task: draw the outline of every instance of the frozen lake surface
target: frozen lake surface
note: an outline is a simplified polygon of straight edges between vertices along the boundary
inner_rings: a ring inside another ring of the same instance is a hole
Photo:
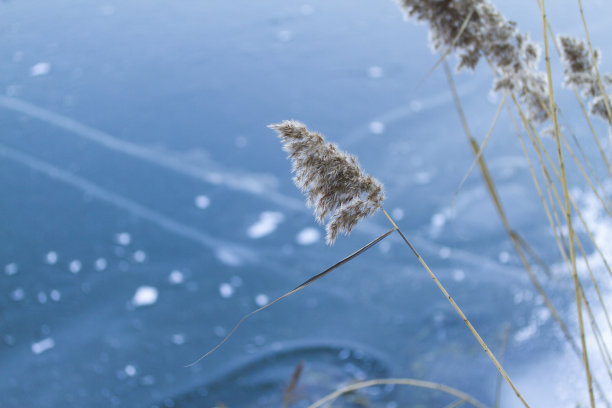
[[[351,381],[392,376],[441,382],[473,394],[487,405],[493,405],[497,372],[463,324],[398,237],[392,237],[310,287],[248,320],[222,348],[192,368],[183,367],[220,341],[242,315],[265,304],[391,228],[383,215],[377,214],[331,248],[324,244],[324,234],[291,181],[289,164],[274,133],[265,126],[286,119],[300,120],[357,156],[365,169],[386,185],[386,207],[435,270],[494,351],[498,352],[509,327],[505,365],[535,406],[571,406],[582,394],[582,372],[520,265],[478,174],[469,178],[451,207],[453,195],[472,159],[441,69],[419,84],[438,57],[428,51],[426,27],[405,22],[394,1],[202,1],[196,2],[59,0],[52,2],[13,0],[0,3],[0,264],[0,407],[210,407],[221,401],[229,408],[281,406],[283,392],[300,361],[304,370],[295,396],[303,405]],[[550,264],[559,259],[509,118],[502,115],[487,149],[487,158],[512,223]],[[474,134],[482,141],[500,100],[490,93],[491,78],[483,65],[473,74],[460,74],[455,80]],[[401,401],[419,401],[428,406],[443,406],[453,400],[434,392],[386,386],[362,395],[375,407],[403,406]],[[605,1],[593,1],[587,7],[593,41],[603,52],[603,67],[612,72],[609,17],[612,7]],[[536,1],[500,2],[499,8],[536,39],[542,38]],[[583,35],[575,2],[563,1],[549,5],[552,25],[566,34]],[[575,316],[572,285],[543,278],[563,316]],[[610,234],[609,220],[587,194],[578,194],[604,242]],[[504,388],[504,407],[517,406],[509,389]],[[570,181],[578,193],[585,189],[579,178]],[[561,91],[561,101],[574,97]],[[581,113],[566,112],[570,120]]]

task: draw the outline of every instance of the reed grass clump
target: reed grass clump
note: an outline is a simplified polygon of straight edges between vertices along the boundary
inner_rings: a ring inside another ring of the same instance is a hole
[[[429,42],[432,49],[445,55],[452,52],[460,59],[456,70],[467,69],[473,70],[481,59],[486,59],[498,73],[493,83],[493,90],[497,92],[516,92],[520,100],[528,107],[529,119],[536,123],[543,123],[548,119],[550,110],[546,105],[548,95],[546,75],[538,70],[540,55],[540,47],[530,39],[529,35],[519,32],[514,22],[509,21],[487,0],[451,0],[445,1],[399,0],[406,18],[429,24]]]
[[[611,381],[612,375],[608,342],[602,334],[592,309],[590,295],[577,273],[577,262],[585,262],[597,300],[605,315],[607,325],[612,328],[606,307],[599,288],[600,284],[593,274],[579,235],[574,228],[576,217],[611,277],[612,270],[597,242],[568,187],[568,170],[578,170],[607,213],[612,216],[609,195],[592,162],[596,158],[588,156],[582,146],[586,139],[577,137],[566,119],[563,129],[558,121],[565,118],[554,97],[549,35],[558,40],[552,43],[557,50],[564,65],[565,77],[564,85],[574,90],[609,176],[612,177],[611,167],[591,121],[590,116],[598,116],[611,124],[610,94],[607,90],[612,83],[611,75],[599,75],[600,53],[592,47],[581,0],[576,0],[585,31],[586,41],[567,36],[554,37],[552,27],[546,15],[544,0],[538,0],[542,22],[546,71],[541,73],[538,68],[540,47],[529,39],[528,35],[519,32],[516,23],[507,21],[488,0],[402,0],[398,2],[407,17],[429,25],[430,46],[442,55],[441,60],[453,52],[459,59],[458,69],[473,69],[481,58],[486,60],[492,70],[494,90],[503,92],[513,104],[506,107],[515,127],[516,133],[562,258],[568,268],[575,291],[580,346],[554,306],[531,265],[532,261],[542,265],[541,260],[523,238],[511,227],[493,179],[487,167],[483,150],[489,135],[480,147],[471,132],[453,83],[452,74],[447,70],[447,76],[460,118],[491,198],[520,259],[535,287],[574,351],[584,365],[591,407],[595,406],[594,386],[601,401],[610,406],[607,397],[609,393],[592,374],[589,359],[593,357],[587,350],[586,331],[588,327],[583,322],[583,311],[587,313],[588,321],[599,352],[600,361],[606,368]],[[535,126],[550,120],[552,124],[545,132],[553,135],[555,143],[554,153],[543,142]],[[522,132],[527,134],[533,150],[529,151],[523,140]],[[517,111],[524,129],[515,122],[513,108]],[[577,259],[576,248],[581,250],[582,259]],[[588,99],[589,110],[585,108],[582,99]],[[501,107],[507,101],[503,97],[495,121]],[[571,133],[572,146],[565,133]],[[541,171],[540,175],[536,174],[538,166]]]
[[[565,78],[564,85],[577,91],[581,94],[583,98],[590,100],[589,105],[589,111],[593,116],[597,116],[609,123],[612,127],[612,117],[610,117],[605,104],[610,104],[610,95],[603,93],[599,83],[598,71],[596,66],[600,64],[601,55],[598,49],[593,49],[593,59],[591,57],[587,43],[585,40],[565,35],[561,35],[557,37],[560,45]],[[612,84],[612,75],[608,74],[603,74],[601,79],[605,89]]]
[[[586,332],[590,328],[602,362],[612,382],[612,361],[608,338],[603,336],[599,325],[606,324],[612,332],[612,324],[596,278],[592,271],[580,236],[573,227],[577,218],[611,278],[612,270],[569,189],[567,171],[578,169],[611,217],[612,206],[603,185],[581,145],[582,139],[574,136],[569,123],[563,131],[558,119],[564,114],[555,100],[548,33],[552,33],[552,28],[546,16],[544,0],[538,0],[544,36],[545,73],[539,69],[541,49],[528,35],[519,31],[516,23],[508,20],[487,0],[398,0],[406,18],[429,24],[429,42],[432,49],[440,53],[451,91],[469,143],[489,194],[520,260],[535,288],[573,350],[584,365],[591,408],[595,408],[596,396],[608,406],[609,389],[593,376],[589,361],[595,352],[587,349]],[[203,357],[220,347],[248,317],[299,291],[363,253],[396,231],[469,329],[524,406],[529,406],[500,363],[463,312],[403,232],[383,208],[384,194],[382,184],[362,170],[355,156],[341,150],[318,133],[310,131],[300,122],[288,120],[268,126],[277,133],[292,163],[295,185],[307,196],[307,205],[313,207],[316,220],[326,226],[328,244],[334,243],[340,233],[349,234],[360,221],[380,211],[387,217],[393,228],[343,259],[266,305],[244,316],[223,340]],[[531,263],[537,264],[548,273],[546,264],[510,224],[485,159],[484,147],[505,104],[510,117],[561,257],[566,265],[574,287],[578,326],[573,332],[557,310]],[[598,67],[601,59],[600,52],[592,48],[581,3],[577,0],[585,29],[586,41],[568,36],[552,36],[564,67],[564,85],[574,90],[611,180],[612,171],[589,116],[598,116],[612,126],[611,95],[607,89],[612,85],[612,75],[600,75]],[[454,84],[453,76],[445,59],[451,53],[459,58],[457,70],[473,70],[483,58],[492,70],[493,90],[503,94],[490,130],[481,146],[472,135]],[[429,387],[433,384],[411,379],[385,379],[367,381],[345,387],[313,404],[313,408],[333,400],[343,393],[364,387],[389,383]],[[593,295],[577,272],[577,263],[583,261],[588,270],[598,303],[605,316],[605,322],[592,310]],[[556,150],[551,153],[535,127],[551,120]],[[469,402],[471,397],[450,390],[452,394],[462,398],[458,403]],[[530,151],[523,139],[524,133],[531,145]],[[568,153],[576,167],[569,168]],[[588,100],[588,110],[583,107],[582,99]],[[577,259],[576,248],[580,250],[583,259]],[[574,153],[574,149],[580,151],[582,160]],[[572,132],[572,140],[565,136],[566,132]],[[583,322],[585,311],[589,326]],[[514,121],[515,112],[521,121]]]
[[[326,241],[330,245],[334,243],[339,233],[349,234],[360,221],[381,209],[384,200],[383,185],[361,169],[356,157],[338,149],[333,143],[326,142],[323,136],[316,132],[311,132],[300,122],[289,120],[268,126],[277,132],[283,144],[283,149],[288,152],[292,163],[292,171],[295,175],[293,181],[306,194],[308,205],[314,207],[315,218],[322,225],[328,217]]]

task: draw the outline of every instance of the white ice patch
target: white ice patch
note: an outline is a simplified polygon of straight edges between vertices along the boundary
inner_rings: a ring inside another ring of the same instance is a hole
[[[465,278],[465,272],[461,269],[455,269],[452,274],[453,278],[456,282],[460,282],[464,280]]]
[[[536,323],[535,322],[531,322],[530,324],[524,327],[517,332],[514,336],[515,341],[519,343],[523,342],[531,338],[537,333],[538,327]]]
[[[20,301],[24,299],[25,297],[25,292],[23,288],[16,288],[15,290],[11,292],[11,298],[15,301]]]
[[[368,76],[371,78],[376,79],[380,78],[384,76],[384,71],[382,67],[378,66],[372,66],[368,68]]]
[[[173,270],[169,275],[168,279],[170,283],[175,285],[180,284],[184,282],[184,275],[181,271],[177,270]]]
[[[311,227],[307,227],[302,230],[297,234],[296,238],[296,242],[301,245],[310,245],[315,243],[319,241],[321,236],[320,232],[317,228]]]
[[[136,291],[133,297],[132,302],[134,306],[139,307],[143,306],[147,306],[155,304],[158,298],[158,292],[157,288],[150,286],[140,286]]]
[[[216,255],[219,260],[223,263],[229,266],[234,266],[234,267],[242,265],[242,260],[240,256],[234,251],[229,248],[221,248],[216,251]]]
[[[102,258],[99,258],[95,260],[94,264],[94,268],[98,271],[102,271],[106,269],[107,267],[107,263],[106,259]]]
[[[385,124],[379,121],[373,121],[369,123],[369,129],[371,133],[376,134],[381,134],[384,132],[385,128]]]
[[[80,260],[74,260],[69,263],[69,271],[74,274],[76,274],[80,272],[82,268],[82,264]]]
[[[58,290],[54,289],[52,291],[51,289],[50,296],[51,300],[57,302],[61,300],[61,294]]]
[[[126,232],[122,232],[115,235],[115,242],[119,244],[119,245],[126,246],[130,244],[132,239],[130,234]]]
[[[10,263],[6,265],[4,269],[5,270],[5,274],[11,276],[11,275],[15,275],[18,271],[19,269],[17,264],[15,263]]]
[[[210,199],[205,195],[199,195],[195,197],[194,202],[196,207],[200,209],[206,209],[210,204]]]
[[[223,283],[219,285],[219,292],[222,298],[228,298],[232,296],[234,292],[234,289],[231,284],[227,283]]]
[[[173,344],[177,345],[181,345],[185,343],[185,335],[181,333],[176,333],[178,334],[173,334],[171,340]]]
[[[30,70],[30,75],[34,77],[37,76],[47,75],[50,71],[51,69],[51,65],[47,62],[39,62],[31,67]]]
[[[442,213],[437,213],[432,216],[431,221],[431,226],[434,228],[441,228],[445,225],[446,221],[446,216]]]
[[[263,294],[258,294],[255,298],[255,302],[257,306],[262,307],[269,303],[269,298],[267,295]]]
[[[247,233],[250,238],[256,239],[261,238],[273,232],[277,228],[278,224],[282,222],[284,218],[283,214],[279,212],[266,211],[260,214],[259,219],[256,223],[249,227]]]
[[[414,180],[417,184],[424,185],[428,184],[430,183],[432,179],[432,175],[428,172],[422,171],[423,172],[419,172],[414,175]]]
[[[399,221],[403,219],[405,215],[404,210],[400,208],[394,208],[392,211],[392,217],[397,221]]]
[[[46,338],[38,342],[33,343],[31,347],[32,354],[33,353],[38,355],[48,350],[53,348],[55,345],[55,341],[51,338]]]
[[[440,258],[444,259],[448,259],[451,255],[452,251],[449,247],[442,247],[441,249],[440,247],[439,254]]]
[[[53,251],[49,251],[45,256],[45,260],[47,264],[52,265],[56,264],[58,260],[58,256],[57,252]]]
[[[146,261],[147,257],[146,253],[145,252],[141,250],[138,250],[134,252],[133,257],[134,261],[138,263],[142,263]]]
[[[132,377],[136,375],[137,373],[136,367],[130,364],[129,364],[124,367],[124,371],[126,375]]]

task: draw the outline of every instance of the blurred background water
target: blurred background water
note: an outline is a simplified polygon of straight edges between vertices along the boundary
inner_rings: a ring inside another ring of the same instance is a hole
[[[221,1],[5,0],[0,9],[0,407],[210,407],[222,401],[228,408],[280,406],[283,392],[300,360],[305,364],[295,398],[297,407],[353,380],[391,376],[437,381],[465,390],[492,406],[497,372],[450,306],[396,236],[392,237],[318,283],[249,320],[221,349],[191,369],[183,367],[217,343],[242,315],[290,289],[390,228],[384,217],[377,214],[331,248],[324,245],[323,233],[291,181],[289,164],[268,124],[294,117],[358,156],[365,170],[385,183],[388,209],[435,270],[492,348],[499,353],[505,332],[509,328],[505,364],[528,399],[540,406],[565,406],[584,399],[581,370],[519,264],[477,173],[468,180],[451,209],[452,196],[472,159],[441,69],[418,85],[437,58],[427,47],[427,27],[406,22],[394,1]],[[556,249],[507,114],[500,120],[487,149],[488,161],[512,222],[549,263],[557,262]],[[457,76],[459,92],[475,136],[484,138],[500,98],[490,93],[491,77],[483,65],[474,73]],[[442,406],[452,400],[436,392],[385,387],[363,395],[346,404]],[[610,71],[609,2],[591,1],[586,9],[594,44],[603,50],[603,71]],[[542,38],[536,1],[498,3],[500,10],[536,39]],[[563,33],[583,36],[575,2],[562,1],[549,4],[552,26]],[[566,279],[544,281],[565,318],[574,316],[573,289]],[[571,182],[605,242],[611,230],[577,177]],[[576,109],[565,112],[579,134],[587,129]],[[504,407],[517,405],[508,389],[504,389]],[[572,93],[559,89],[560,101],[571,103]]]

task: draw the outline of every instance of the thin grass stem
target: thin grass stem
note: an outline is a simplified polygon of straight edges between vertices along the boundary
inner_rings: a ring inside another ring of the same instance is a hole
[[[464,400],[477,408],[486,408],[486,406],[475,398],[466,393],[451,387],[439,383],[427,381],[405,378],[391,378],[387,379],[377,379],[359,382],[348,385],[339,389],[316,401],[307,408],[318,408],[329,402],[332,402],[344,394],[368,387],[391,384],[396,385],[404,385],[414,387],[436,390],[455,396]]]
[[[507,341],[510,329],[510,325],[506,325],[503,335],[502,340],[500,355],[500,362],[503,363],[504,358],[506,349]],[[501,394],[502,377],[498,375],[496,384],[495,403],[494,408],[500,408]]]
[[[290,291],[286,293],[267,304],[243,316],[228,334],[214,347],[194,361],[185,367],[190,367],[196,364],[209,355],[221,347],[236,331],[242,324],[246,320],[259,312],[264,310],[283,299],[288,297],[300,291],[329,273],[360,255],[381,241],[395,231],[396,228],[393,228],[388,231],[369,243],[325,270],[311,277]]]
[[[483,156],[478,159],[480,169],[484,179],[490,196],[515,249],[532,283],[544,301],[548,309],[560,328],[575,352],[579,355],[579,350],[569,330],[557,311],[532,269],[526,257],[522,247],[524,240],[511,228],[497,192]],[[464,114],[461,105],[450,70],[447,70],[447,79],[452,92],[456,107],[469,142],[475,156],[478,150],[478,145],[472,136]],[[510,115],[513,121],[518,133],[518,129],[512,115]],[[530,169],[533,175],[533,168],[530,164]],[[537,187],[537,181],[534,174],[534,178]],[[541,197],[541,191],[537,188]]]
[[[504,369],[479,334],[458,305],[457,304],[415,248],[406,237],[383,207],[382,211],[410,249],[444,295],[462,319],[475,338],[501,374],[513,390],[525,407],[529,407],[528,403],[525,400]]]
[[[574,233],[571,216],[571,209],[565,167],[563,157],[561,139],[552,83],[552,76],[548,40],[548,26],[544,0],[540,0],[543,28],[545,56],[550,104],[555,133],[556,144],[564,196],[564,208],[565,216],[568,228],[568,236],[570,251],[570,255],[572,270],[572,277],[574,281],[578,317],[582,347],[583,360],[588,387],[591,408],[595,408],[595,403],[586,342],[585,337],[582,310],[582,304],[580,296],[579,283],[577,275],[574,242]]]

